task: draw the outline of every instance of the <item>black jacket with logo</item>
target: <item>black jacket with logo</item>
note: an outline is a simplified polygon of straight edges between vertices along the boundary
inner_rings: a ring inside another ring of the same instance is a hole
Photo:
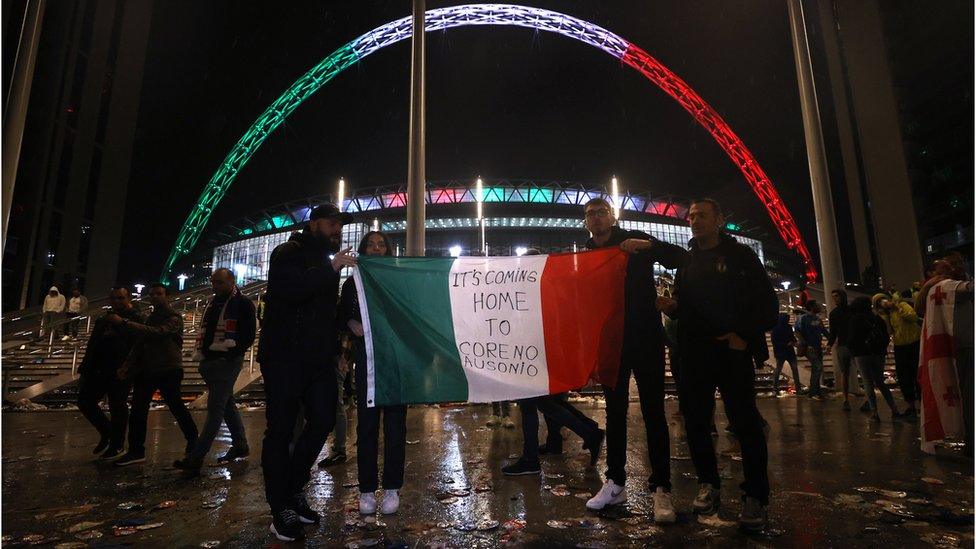
[[[764,268],[755,252],[747,246],[737,242],[734,238],[723,233],[718,246],[707,250],[700,249],[694,237],[690,242],[690,261],[677,272],[674,293],[678,303],[679,333],[679,346],[692,345],[715,341],[717,337],[733,332],[749,343],[749,351],[755,354],[766,346],[764,333],[775,326],[778,319],[779,303],[772,285]]]
[[[338,351],[338,336],[336,326],[336,311],[339,281],[339,276],[332,267],[327,246],[319,242],[307,229],[293,234],[288,241],[275,248],[271,255],[268,273],[268,285],[264,300],[265,308],[258,350],[258,360],[264,365],[278,361],[321,362],[324,366],[334,361]]]
[[[122,327],[110,324],[103,315],[95,321],[93,329],[88,341],[84,357],[79,367],[79,373],[83,375],[108,375],[113,377],[118,369],[126,360],[132,348],[138,339],[137,335],[126,330]],[[132,307],[121,312],[110,311],[132,322],[143,323],[144,319],[136,308]]]

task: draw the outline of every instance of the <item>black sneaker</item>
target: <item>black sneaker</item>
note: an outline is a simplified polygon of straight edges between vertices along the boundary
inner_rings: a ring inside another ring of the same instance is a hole
[[[110,439],[107,435],[102,435],[99,442],[93,450],[92,454],[100,454],[105,451],[108,447],[110,443]]]
[[[145,462],[145,455],[140,453],[135,453],[131,451],[125,453],[122,457],[115,461],[115,465],[121,467]]]
[[[762,504],[755,498],[744,496],[742,502],[742,510],[739,516],[738,521],[740,528],[751,531],[757,531],[761,530],[766,526],[767,520],[767,506]]]
[[[294,505],[294,511],[297,513],[299,521],[304,524],[312,524],[320,522],[320,515],[309,506],[304,493],[299,493],[294,495],[293,499]]]
[[[237,459],[249,457],[249,449],[247,446],[239,448],[240,447],[233,446],[224,454],[217,457],[217,462],[221,463],[233,461]]]
[[[597,429],[597,433],[593,436],[591,440],[587,441],[587,448],[590,453],[590,467],[595,466],[599,458],[605,436],[605,431],[601,429]]]
[[[519,460],[511,464],[504,466],[501,470],[504,475],[510,476],[529,475],[541,473],[541,468],[539,462],[532,463],[520,458]]]
[[[202,466],[202,459],[182,458],[184,459],[175,460],[172,467],[186,471],[193,472],[199,471]]]
[[[270,530],[279,541],[290,542],[304,537],[304,533],[299,516],[294,510],[288,509],[273,514],[273,519]]]
[[[115,460],[123,455],[123,448],[119,447],[110,447],[101,454],[100,459],[108,461]]]
[[[326,458],[322,460],[318,463],[318,467],[323,468],[332,466],[343,463],[347,461],[347,455],[343,452],[337,452]]]

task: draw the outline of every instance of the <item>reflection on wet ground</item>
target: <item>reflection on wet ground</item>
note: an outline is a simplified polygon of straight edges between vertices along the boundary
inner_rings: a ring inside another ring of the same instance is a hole
[[[814,401],[792,397],[760,399],[760,410],[771,425],[769,444],[771,482],[774,492],[770,510],[771,527],[761,535],[740,533],[735,526],[742,465],[735,440],[722,431],[725,422],[719,404],[719,420],[723,507],[717,516],[697,518],[689,512],[697,486],[674,399],[666,402],[672,438],[674,492],[679,524],[655,527],[647,489],[648,465],[638,402],[630,405],[629,504],[597,514],[586,512],[583,502],[600,487],[603,461],[589,469],[578,439],[567,438],[565,455],[543,457],[543,477],[503,477],[498,469],[522,449],[519,429],[486,428],[489,406],[413,407],[409,411],[406,479],[398,515],[361,518],[356,504],[355,413],[350,413],[350,460],[329,470],[315,469],[308,492],[311,505],[323,512],[323,522],[307,529],[309,546],[493,547],[498,545],[603,547],[656,545],[908,547],[973,545],[973,463],[949,447],[938,457],[924,456],[918,448],[918,423],[886,421],[874,426],[863,413],[842,411],[839,400]],[[221,437],[200,476],[189,478],[169,466],[184,448],[178,428],[166,410],[151,412],[146,463],[121,469],[92,460],[95,432],[77,412],[4,413],[2,419],[3,544],[59,542],[64,547],[135,545],[141,547],[250,547],[271,545],[259,458],[264,415],[261,409],[243,412],[252,451],[251,459],[217,467],[212,457],[226,447],[229,439]],[[604,423],[601,400],[578,402],[584,412]]]

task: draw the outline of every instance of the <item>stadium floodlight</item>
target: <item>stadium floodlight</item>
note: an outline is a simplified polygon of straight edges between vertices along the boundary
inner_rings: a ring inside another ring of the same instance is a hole
[[[618,181],[616,177],[617,176],[613,176],[611,185],[612,187],[611,191],[612,197],[613,214],[615,218],[619,220],[620,208],[620,201],[619,196]]]
[[[460,257],[461,253],[462,253],[462,249],[460,245],[454,245],[449,248],[450,257],[456,257],[454,258]]]
[[[528,250],[525,246],[520,246],[515,248],[515,252],[517,256],[523,256]]]
[[[336,205],[340,211],[345,211],[343,206],[345,191],[345,183],[343,178],[340,178],[338,184],[338,191],[337,195],[338,197]]]
[[[146,286],[145,284],[139,283],[135,283],[134,286],[136,290],[136,295],[142,296],[141,295],[143,291],[143,290]]]

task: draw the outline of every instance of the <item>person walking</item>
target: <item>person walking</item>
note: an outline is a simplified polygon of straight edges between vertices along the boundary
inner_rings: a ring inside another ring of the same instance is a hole
[[[793,328],[790,323],[790,317],[788,313],[780,313],[777,324],[772,330],[770,336],[774,352],[774,357],[776,361],[773,382],[773,391],[778,397],[779,393],[780,379],[784,364],[789,363],[791,369],[794,388],[797,395],[801,389],[796,352],[795,347],[797,343]]]
[[[81,413],[98,431],[100,438],[92,452],[105,460],[114,459],[122,456],[129,413],[128,396],[131,386],[128,380],[120,379],[117,374],[127,358],[135,341],[134,334],[123,331],[115,324],[108,322],[107,317],[103,316],[96,320],[86,346],[86,350],[78,371],[80,375],[77,405]],[[113,313],[123,319],[133,322],[142,322],[142,318],[131,302],[131,293],[127,287],[114,287],[109,291],[108,298]],[[106,395],[108,399],[110,418],[105,415],[99,404]]]
[[[871,420],[877,423],[881,421],[879,416],[875,388],[880,392],[891,410],[893,420],[901,417],[890,390],[884,383],[883,374],[885,357],[889,343],[889,335],[884,321],[872,311],[871,300],[865,296],[852,301],[849,335],[852,357],[861,374],[865,384],[865,390],[871,413]]]
[[[682,364],[679,390],[690,452],[699,480],[699,492],[693,503],[694,511],[703,514],[714,514],[720,506],[720,478],[710,429],[715,407],[715,389],[719,388],[730,424],[741,445],[744,476],[742,506],[738,521],[741,527],[752,530],[762,529],[766,523],[770,489],[767,468],[767,450],[762,418],[756,406],[753,358],[757,346],[765,344],[765,332],[777,324],[779,303],[765,269],[753,250],[723,232],[725,221],[720,204],[710,198],[692,201],[688,216],[693,236],[690,242],[690,262],[678,269],[673,309],[664,312],[679,319],[678,338],[682,356]]]
[[[849,399],[851,392],[850,386],[852,358],[849,346],[850,308],[848,304],[848,297],[845,291],[840,289],[836,289],[830,292],[834,307],[829,314],[829,331],[827,343],[828,348],[833,348],[833,354],[835,370],[835,380],[839,375],[840,385],[844,397],[843,411],[851,411]]]
[[[349,248],[340,250],[343,225],[352,221],[352,217],[332,204],[323,204],[312,210],[306,227],[275,248],[270,257],[264,316],[258,350],[266,397],[266,427],[262,450],[262,464],[266,498],[272,513],[271,533],[280,541],[291,541],[305,536],[301,525],[319,522],[321,515],[310,507],[304,493],[311,469],[335,423],[337,384],[335,371],[338,346],[336,311],[340,272],[343,267],[356,265]],[[289,453],[300,405],[304,407],[305,425]]]
[[[798,318],[795,329],[801,354],[807,358],[811,366],[811,374],[808,391],[808,396],[818,400],[822,399],[822,391],[821,380],[823,369],[823,338],[829,335],[820,318],[821,308],[817,300],[808,300],[804,306],[804,313]]]
[[[66,340],[78,337],[79,327],[79,322],[78,317],[86,313],[88,308],[88,300],[81,292],[79,288],[76,287],[72,289],[72,296],[68,300],[66,308],[66,315],[69,320],[62,340]]]
[[[256,310],[251,300],[244,296],[236,285],[234,273],[227,268],[218,268],[211,274],[211,283],[214,294],[203,315],[195,350],[194,358],[199,360],[199,371],[207,387],[207,414],[199,437],[184,459],[174,461],[174,467],[190,471],[197,471],[201,468],[204,458],[209,451],[222,423],[226,423],[231,436],[232,444],[228,451],[217,458],[218,463],[249,456],[249,448],[243,423],[233,396],[234,387],[243,367],[244,355],[254,342],[256,333]]]
[[[47,294],[44,299],[42,307],[42,318],[39,336],[49,335],[53,330],[55,337],[57,333],[57,329],[55,325],[60,319],[62,313],[65,309],[65,298],[56,286],[51,286]]]
[[[348,337],[342,336],[340,340],[340,353],[337,359],[336,371],[337,385],[336,419],[332,434],[332,446],[328,456],[318,463],[318,467],[326,468],[345,463],[348,459],[346,454],[347,438],[348,416],[346,412],[345,391],[345,384],[349,371],[349,360],[347,353]],[[347,289],[344,283],[342,293]],[[348,278],[346,282],[350,282],[353,278]],[[340,328],[342,323],[338,322]]]
[[[886,323],[892,340],[897,379],[903,398],[908,403],[908,407],[903,414],[910,417],[915,417],[918,412],[915,402],[919,400],[918,381],[918,375],[921,329],[920,320],[913,306],[903,300],[899,295],[897,299],[889,299],[879,294],[874,296],[880,316]]]
[[[655,523],[670,523],[676,520],[671,493],[670,446],[668,424],[664,407],[665,377],[664,337],[661,316],[656,304],[657,296],[654,280],[654,266],[656,262],[669,269],[682,267],[689,253],[682,248],[656,239],[639,231],[625,230],[618,226],[611,204],[602,198],[594,198],[584,205],[585,226],[591,235],[585,246],[590,249],[614,246],[629,254],[625,283],[624,330],[619,376],[615,387],[603,386],[606,404],[606,450],[607,470],[605,483],[595,496],[586,502],[587,509],[595,510],[627,501],[626,486],[627,439],[630,379],[636,379],[651,468],[649,488],[652,495]]]
[[[155,283],[150,286],[149,298],[154,310],[143,322],[137,322],[113,313],[107,314],[107,321],[123,331],[135,335],[136,341],[125,363],[117,372],[120,379],[133,379],[133,391],[127,452],[114,463],[119,467],[145,462],[145,442],[149,409],[154,393],[159,390],[170,412],[176,420],[186,440],[185,454],[191,450],[198,436],[198,430],[182,399],[182,382],[183,378],[182,353],[184,321],[181,315],[170,307],[166,285]]]

